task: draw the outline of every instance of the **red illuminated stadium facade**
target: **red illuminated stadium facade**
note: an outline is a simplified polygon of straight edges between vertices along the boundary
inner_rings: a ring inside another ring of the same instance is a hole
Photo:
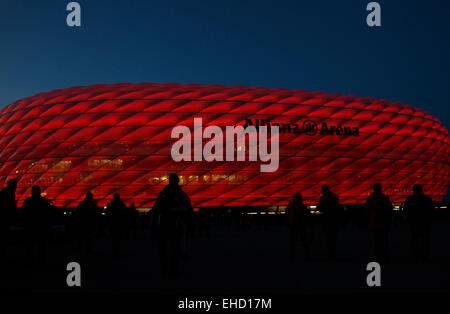
[[[441,200],[447,191],[450,180],[450,143],[448,132],[434,117],[419,109],[406,105],[370,98],[294,90],[194,84],[142,84],[95,85],[56,90],[19,100],[0,111],[0,183],[3,187],[9,179],[17,179],[19,205],[30,195],[33,184],[41,186],[43,193],[56,206],[75,207],[87,191],[92,191],[100,205],[105,205],[117,191],[123,199],[135,202],[137,207],[152,208],[155,199],[164,186],[170,173],[177,173],[185,190],[196,207],[231,206],[260,206],[285,205],[295,192],[301,192],[308,204],[318,203],[321,184],[327,184],[339,195],[341,203],[361,203],[366,199],[374,183],[380,183],[393,202],[402,202],[409,195],[413,184],[420,182],[434,201]],[[172,127],[179,125],[192,126],[195,117],[202,117],[204,125],[230,126],[271,124],[280,126],[280,158],[278,171],[260,173],[260,162],[241,161],[229,162],[186,161],[176,162],[171,159],[171,146],[177,140],[171,138]]]

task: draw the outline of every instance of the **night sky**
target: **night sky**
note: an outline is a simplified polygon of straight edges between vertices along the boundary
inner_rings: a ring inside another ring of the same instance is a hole
[[[82,27],[67,27],[66,22],[66,6],[70,1],[37,1],[0,0],[0,108],[19,99],[41,92],[80,85],[126,82],[191,83],[277,87],[367,96],[410,104],[428,111],[450,129],[450,108],[448,92],[450,85],[450,1],[378,1],[381,5],[381,27],[368,27],[366,23],[366,6],[369,1],[243,1],[195,1],[134,1],[130,0],[100,1],[79,1],[82,11]]]

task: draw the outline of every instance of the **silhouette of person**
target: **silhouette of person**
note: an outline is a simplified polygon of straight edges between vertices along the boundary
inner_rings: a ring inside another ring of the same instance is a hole
[[[92,246],[92,242],[97,222],[100,214],[100,210],[96,202],[93,198],[93,194],[91,192],[87,192],[85,197],[78,205],[75,213],[77,221],[76,224],[77,224],[78,246],[81,249],[84,245],[88,254],[93,252]]]
[[[127,208],[125,204],[121,201],[119,193],[115,193],[112,199],[107,206],[106,211],[106,216],[108,217],[110,230],[112,239],[112,245],[113,255],[116,259],[120,254],[120,243],[122,239],[125,229],[127,221]]]
[[[368,223],[369,231],[373,233],[375,254],[378,261],[384,261],[388,259],[389,255],[389,242],[388,235],[391,226],[393,211],[393,207],[391,202],[387,196],[382,193],[382,188],[381,184],[377,183],[373,185],[373,193],[367,198],[366,203],[368,218]]]
[[[330,190],[327,185],[323,185],[321,189],[322,193],[319,203],[318,208],[322,215],[322,220],[325,234],[327,241],[328,251],[328,255],[330,259],[334,259],[336,256],[336,249],[337,235],[339,224],[342,218],[341,205],[340,207],[338,196]]]
[[[193,211],[190,199],[186,193],[184,192],[179,184],[179,177],[175,174],[170,174],[169,179],[169,184],[160,192],[152,210],[155,223],[159,222],[159,251],[163,275],[171,274],[172,275],[178,275],[179,271],[179,263],[181,251],[181,238],[184,230],[183,223],[192,215]]]
[[[33,263],[34,255],[34,249],[37,245],[38,261],[42,262],[44,257],[45,245],[51,232],[51,221],[50,204],[49,200],[41,196],[41,190],[39,186],[35,185],[32,188],[31,197],[27,198],[24,202],[22,207],[24,215],[25,239],[25,243],[27,254],[27,260]]]
[[[290,239],[289,243],[290,251],[290,257],[293,258],[295,257],[296,245],[296,240],[299,235],[304,251],[304,256],[306,260],[310,260],[310,252],[307,229],[310,223],[310,219],[311,213],[303,202],[301,193],[295,193],[292,200],[289,203],[286,209],[286,213],[290,229]]]
[[[127,238],[131,237],[132,240],[136,239],[136,233],[138,225],[139,212],[137,210],[134,203],[130,203],[132,204],[126,209],[128,209],[127,213],[128,219],[127,232]]]
[[[404,209],[407,221],[410,225],[411,231],[412,254],[417,259],[427,260],[429,256],[429,240],[430,226],[432,221],[433,205],[431,197],[423,193],[422,187],[419,183],[413,186],[413,194],[406,199]]]
[[[0,212],[0,261],[4,261],[7,259],[7,255],[9,236],[10,230],[13,220],[13,218],[16,212],[17,208],[15,196],[15,192],[17,188],[17,180],[13,179],[9,180],[7,186],[0,191],[0,201],[2,205]]]

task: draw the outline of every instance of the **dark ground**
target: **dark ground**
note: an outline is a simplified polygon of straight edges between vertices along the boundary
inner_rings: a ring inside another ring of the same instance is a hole
[[[371,261],[371,239],[366,229],[350,223],[340,230],[338,242],[338,257],[336,261],[327,260],[325,239],[320,225],[315,225],[312,246],[312,261],[303,262],[302,247],[298,247],[297,259],[293,261],[288,258],[288,228],[278,223],[270,225],[267,231],[261,224],[252,224],[249,229],[239,229],[234,224],[230,230],[221,224],[213,226],[209,237],[196,235],[189,238],[189,256],[182,264],[182,275],[178,278],[165,278],[160,273],[156,236],[148,230],[139,230],[136,240],[124,240],[122,255],[118,260],[112,260],[110,240],[106,237],[97,238],[94,245],[95,251],[91,256],[80,255],[73,244],[56,239],[48,247],[44,265],[25,263],[24,250],[19,240],[10,248],[10,260],[2,264],[0,270],[0,293],[75,293],[176,294],[185,295],[210,294],[262,294],[291,295],[317,293],[324,294],[374,294],[378,293],[401,294],[450,294],[450,219],[446,218],[434,223],[431,236],[431,257],[429,262],[416,262],[411,258],[408,225],[404,222],[394,228],[391,234],[391,261],[382,265],[381,275],[382,287],[366,287],[366,264]],[[81,264],[82,288],[70,288],[66,286],[66,264],[73,261]]]

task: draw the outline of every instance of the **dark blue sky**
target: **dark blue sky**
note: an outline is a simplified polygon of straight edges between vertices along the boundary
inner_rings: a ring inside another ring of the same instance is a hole
[[[244,1],[185,0],[181,1],[79,0],[82,10],[82,28],[71,28],[66,25],[66,6],[70,1],[38,1],[0,0],[0,107],[39,92],[78,85],[124,82],[173,82],[276,87],[312,90],[369,96],[408,103],[428,111],[450,129],[450,107],[448,94],[450,85],[450,1],[402,1],[398,0],[380,1],[382,12],[382,26],[371,28],[366,25],[366,6],[369,1],[344,0],[338,1]]]

